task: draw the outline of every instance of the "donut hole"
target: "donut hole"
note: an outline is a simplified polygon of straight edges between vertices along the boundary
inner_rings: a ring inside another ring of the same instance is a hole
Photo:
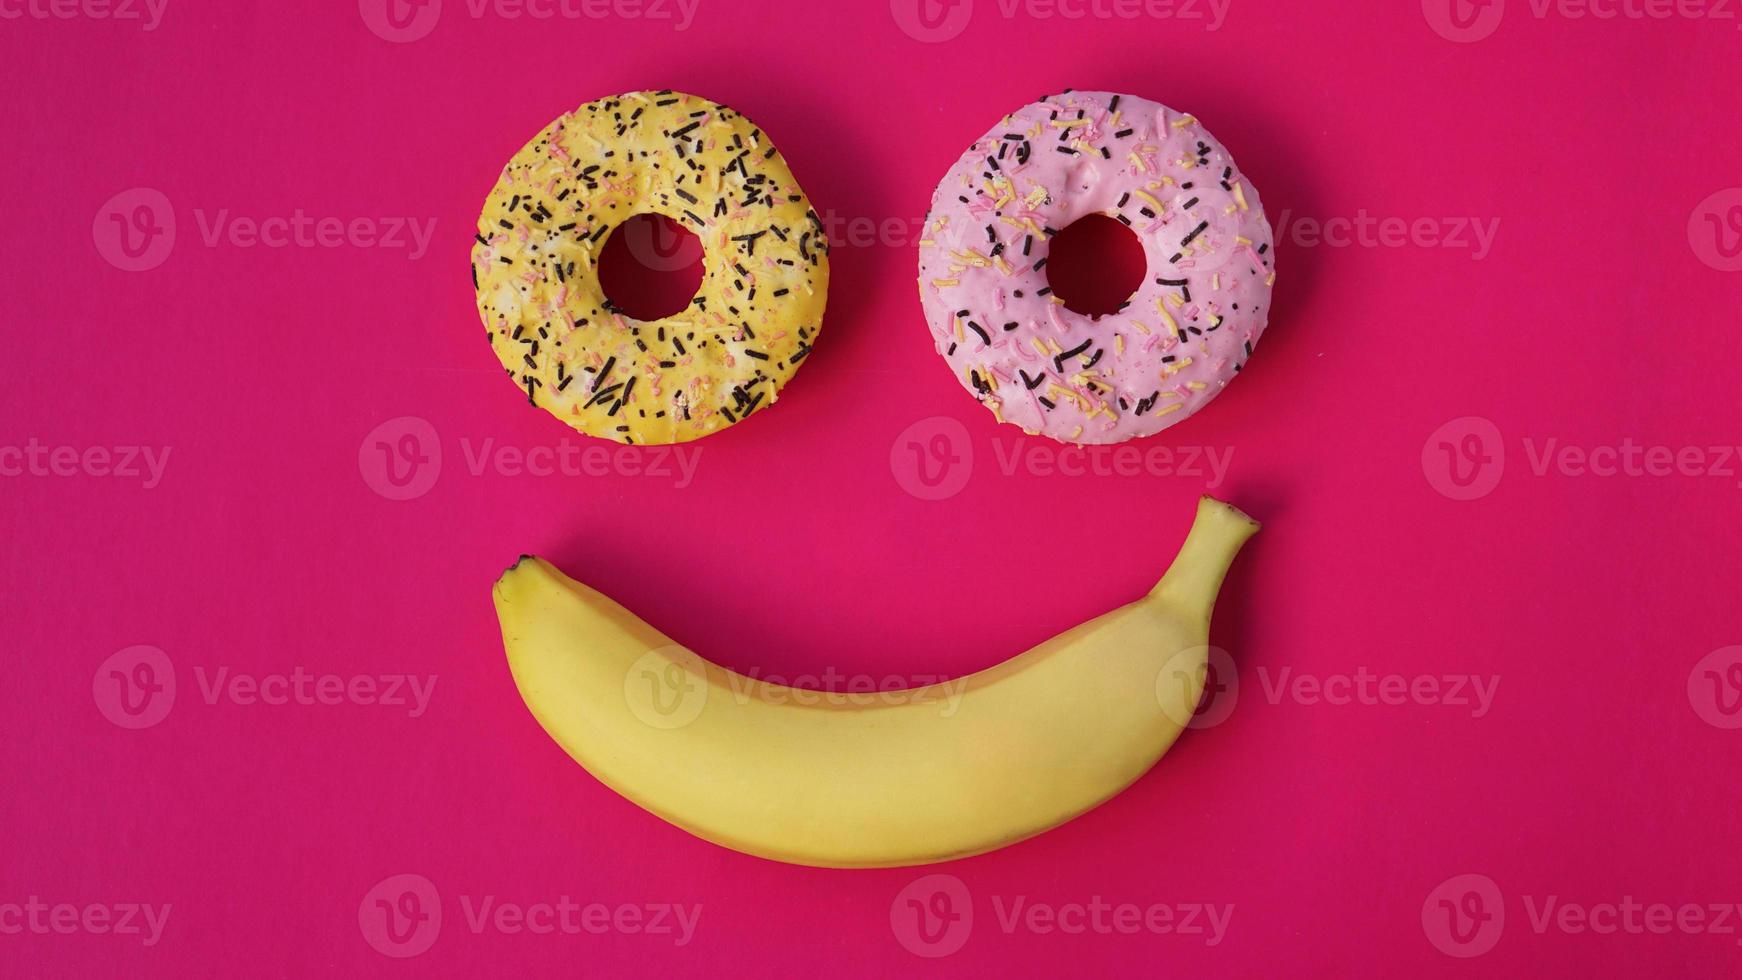
[[[1044,270],[1050,287],[1066,308],[1078,314],[1096,317],[1118,312],[1134,295],[1143,281],[1147,264],[1143,246],[1133,231],[1117,219],[1095,214],[1079,219],[1062,230],[1051,239]]]
[[[644,212],[628,219],[611,232],[598,259],[599,283],[607,299],[625,316],[644,321],[658,320],[678,314],[690,305],[700,288],[703,276],[703,247],[697,236],[669,217]]]

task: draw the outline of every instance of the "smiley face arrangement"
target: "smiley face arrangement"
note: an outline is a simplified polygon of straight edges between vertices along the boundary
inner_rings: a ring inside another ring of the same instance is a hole
[[[946,861],[987,852],[1042,833],[1111,799],[1147,771],[1191,723],[1207,681],[1209,620],[1227,569],[1258,524],[1230,505],[1205,497],[1179,554],[1149,593],[991,668],[949,684],[864,695],[799,691],[736,674],[686,649],[605,595],[524,554],[492,589],[510,669],[527,707],[546,732],[602,783],[672,824],[719,845],[778,861],[829,868],[895,867]],[[669,92],[642,92],[590,103],[552,123],[512,159],[486,203],[472,257],[478,304],[494,348],[528,398],[581,431],[634,443],[674,443],[716,432],[769,404],[815,343],[829,278],[824,226],[761,131],[722,105]],[[963,157],[935,198],[921,255],[922,295],[942,349],[988,407],[1056,438],[1105,443],[1154,431],[1200,407],[1232,375],[1263,329],[1269,295],[1269,229],[1253,192],[1206,133],[1157,104],[1113,96],[1068,94],[1017,112]],[[1124,314],[1101,321],[1064,318],[1042,272],[1052,230],[1095,211],[1116,214],[1141,234],[1161,275],[1138,296],[1155,302],[1154,328]],[[594,263],[601,243],[628,218],[651,210],[697,232],[707,250],[702,290],[684,313],[648,324],[623,316],[602,293]],[[1159,373],[1169,390],[1136,396],[1144,373]]]
[[[633,444],[667,444],[694,441],[768,407],[813,348],[827,299],[829,248],[821,221],[768,136],[738,112],[703,98],[663,91],[635,92],[588,103],[550,123],[509,161],[483,207],[471,261],[478,308],[497,356],[529,400],[583,433]],[[702,286],[686,310],[660,321],[640,322],[616,309],[601,289],[596,262],[609,235],[628,219],[644,212],[667,216],[698,236],[705,251]]]
[[[1109,444],[1158,432],[1197,413],[1239,373],[1267,325],[1274,274],[1271,233],[1257,191],[1219,143],[1191,116],[1130,95],[1078,91],[1050,97],[1008,115],[963,154],[937,188],[919,252],[921,301],[938,348],[961,383],[1000,420],[1069,444]],[[1044,271],[1054,234],[1092,213],[1115,217],[1136,234],[1144,249],[1148,270],[1142,285],[1119,313],[1097,319],[1071,312],[1051,291]]]

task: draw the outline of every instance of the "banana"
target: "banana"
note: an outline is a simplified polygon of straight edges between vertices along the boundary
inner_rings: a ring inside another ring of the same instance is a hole
[[[1204,497],[1188,537],[1168,572],[1148,594],[991,668],[955,681],[897,692],[839,693],[779,687],[728,671],[684,649],[613,601],[534,557],[524,557],[500,577],[493,591],[511,672],[524,701],[543,728],[582,766],[629,800],[699,837],[742,852],[793,864],[841,868],[909,866],[950,860],[993,850],[1046,831],[1106,801],[1137,779],[1165,753],[1194,714],[1206,677],[1210,615],[1227,567],[1259,525],[1230,505]]]

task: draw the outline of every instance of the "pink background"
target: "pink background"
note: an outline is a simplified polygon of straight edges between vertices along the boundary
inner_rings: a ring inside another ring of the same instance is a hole
[[[1598,476],[1530,465],[1544,443],[1709,448],[1738,443],[1741,286],[1697,207],[1742,180],[1737,19],[1583,19],[1512,0],[1490,37],[1459,44],[1436,33],[1443,6],[1234,1],[1219,31],[1184,19],[1043,19],[983,0],[958,38],[920,43],[886,5],[703,1],[689,31],[645,19],[474,19],[454,0],[425,38],[389,44],[346,2],[297,5],[170,1],[160,26],[30,16],[0,23],[5,386],[0,386],[0,446],[170,447],[160,486],[118,476],[0,476],[6,675],[1,687],[0,928],[9,902],[172,904],[162,938],[0,932],[0,972],[17,976],[577,973],[923,975],[1735,975],[1742,958],[1736,933],[1604,934],[1532,928],[1543,903],[1709,905],[1742,902],[1736,697],[1735,645],[1739,475]],[[1276,316],[1248,371],[1211,409],[1140,446],[1210,447],[1234,460],[1217,491],[1267,523],[1230,578],[1213,637],[1240,664],[1235,707],[1102,810],[1026,844],[936,869],[838,872],[786,867],[711,847],[646,815],[575,768],[529,717],[509,681],[487,588],[519,552],[544,554],[712,658],[743,671],[913,677],[975,671],[1136,595],[1166,566],[1210,475],[1007,476],[1000,456],[1049,446],[997,427],[942,369],[919,315],[911,238],[836,248],[827,329],[777,409],[703,442],[695,477],[473,475],[464,453],[487,439],[522,449],[560,443],[566,431],[518,397],[485,345],[464,266],[478,206],[506,156],[559,111],[619,90],[675,86],[742,108],[770,132],[825,215],[916,221],[954,155],[1006,110],[1065,86],[1132,92],[1196,113],[1239,158],[1273,216],[1499,221],[1493,248],[1332,246],[1279,234]],[[556,902],[702,905],[695,936],[474,934],[461,901]],[[199,677],[289,673],[436,675],[426,713],[387,706],[208,703]],[[399,249],[207,246],[199,224],[230,215],[436,219],[428,255]],[[996,909],[1027,902],[1233,905],[1225,937],[1005,932]],[[1404,678],[1500,677],[1490,711],[1437,703],[1335,705],[1266,693],[1284,669],[1322,681],[1361,670]],[[420,874],[438,890],[443,926],[426,953],[401,961],[370,947],[358,911],[379,881]],[[132,731],[105,717],[101,663],[136,643],[163,650],[179,690],[161,723]],[[122,272],[99,251],[106,202],[141,186],[171,202],[178,238],[159,268]],[[960,951],[933,960],[904,947],[898,894],[932,871],[958,878],[975,920]],[[444,464],[425,494],[392,501],[366,466],[372,429],[402,416],[423,420]],[[975,461],[959,494],[933,502],[906,492],[898,436],[955,419]],[[1466,894],[1464,874],[1492,879],[1505,928],[1443,953],[1436,897]],[[1487,437],[1489,494],[1462,501],[1438,447]]]

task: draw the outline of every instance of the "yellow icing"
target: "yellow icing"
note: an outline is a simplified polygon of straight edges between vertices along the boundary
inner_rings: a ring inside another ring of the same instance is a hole
[[[703,437],[772,404],[815,343],[827,298],[829,249],[824,226],[766,134],[735,110],[698,97],[669,92],[639,92],[588,103],[552,122],[510,160],[482,208],[472,259],[478,307],[496,354],[529,399],[581,432],[626,443],[671,444]],[[698,236],[705,250],[702,284],[692,305],[673,317],[645,323],[612,310],[598,282],[596,260],[609,235],[626,220],[643,212],[667,216]]]

